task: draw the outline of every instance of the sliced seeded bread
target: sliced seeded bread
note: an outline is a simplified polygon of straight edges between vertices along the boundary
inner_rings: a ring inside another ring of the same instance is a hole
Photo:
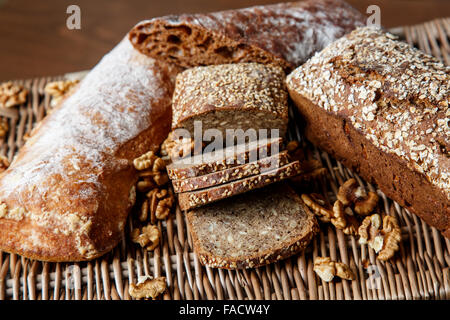
[[[199,190],[189,192],[179,193],[178,198],[179,205],[182,210],[187,210],[198,207],[220,200],[256,189],[261,188],[265,186],[282,180],[300,174],[301,170],[299,161],[295,161],[276,169],[262,173],[258,175],[249,177],[221,185]]]
[[[167,171],[170,179],[176,180],[189,178],[199,176],[234,167],[247,163],[252,162],[270,155],[278,153],[282,142],[282,138],[271,138],[267,139],[262,139],[243,144],[227,147],[215,153],[213,152],[205,153],[182,159],[174,162],[167,166]]]
[[[289,163],[289,157],[287,151],[283,151],[283,152],[252,162],[219,171],[204,175],[180,180],[172,180],[172,184],[175,192],[177,193],[197,190],[219,185],[247,177],[252,176],[284,166]]]
[[[314,216],[304,204],[298,195],[285,183],[278,183],[267,187],[199,208],[188,211],[187,216],[188,226],[194,245],[194,249],[202,264],[212,267],[231,269],[242,268],[251,268],[268,264],[292,256],[305,248],[318,230],[317,222]]]
[[[270,136],[271,130],[278,130],[278,136],[284,136],[288,122],[288,96],[284,81],[285,73],[280,67],[255,63],[241,63],[237,64],[214,65],[191,68],[177,75],[176,83],[172,103],[173,116],[172,121],[172,129],[180,128],[187,129],[193,136],[195,120],[201,123],[201,128],[203,132],[209,129],[221,130],[222,136],[226,137],[228,129],[242,131],[253,130],[256,138],[259,129],[267,129],[266,136]]]

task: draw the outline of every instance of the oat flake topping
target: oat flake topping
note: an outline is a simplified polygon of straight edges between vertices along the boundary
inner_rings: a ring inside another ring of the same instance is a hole
[[[430,182],[443,190],[450,199],[450,111],[449,106],[450,68],[444,65],[436,59],[398,40],[392,35],[371,27],[364,27],[356,30],[327,47],[289,75],[287,79],[288,89],[294,90],[325,110],[345,118],[370,141],[384,152],[394,154],[407,161],[408,167],[425,175]]]

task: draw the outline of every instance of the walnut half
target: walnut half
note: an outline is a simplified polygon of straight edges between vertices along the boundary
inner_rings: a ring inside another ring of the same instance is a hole
[[[6,136],[9,130],[9,126],[8,119],[4,117],[0,117],[0,138],[2,138]]]
[[[149,251],[153,250],[159,245],[161,234],[157,226],[149,224],[149,225],[145,226],[141,228],[137,228],[133,229],[131,234],[131,238],[133,242],[138,243],[144,248]]]
[[[0,107],[8,108],[25,103],[27,99],[28,94],[28,90],[21,85],[16,85],[11,82],[7,82],[0,85]]]
[[[355,212],[361,215],[367,215],[371,213],[376,207],[378,203],[379,199],[378,195],[374,192],[370,191],[367,193],[358,183],[355,179],[351,178],[341,185],[338,191],[337,198],[342,202],[345,207],[353,205]]]
[[[0,173],[5,171],[10,165],[9,161],[8,160],[5,156],[1,155],[0,156]]]
[[[332,261],[330,257],[317,257],[314,261],[314,265],[313,269],[316,273],[323,281],[328,282],[332,281],[335,276],[337,276],[343,279],[350,280],[355,279],[355,276],[351,269],[345,264],[341,262],[336,262]]]
[[[333,212],[331,207],[327,203],[325,199],[322,195],[316,193],[312,193],[310,194],[302,194],[301,197],[303,201],[313,212],[318,218],[320,220],[323,222],[330,222],[332,217],[333,217]]]
[[[375,214],[365,218],[362,223],[358,231],[360,238],[359,240],[360,244],[367,244],[378,254],[377,258],[382,261],[386,261],[393,257],[394,253],[399,249],[399,243],[401,240],[401,230],[395,217],[391,216],[385,216],[382,222],[380,215]]]
[[[160,277],[154,278],[147,276],[142,279],[136,284],[130,284],[129,291],[130,296],[136,299],[154,299],[164,292],[167,288],[166,281],[166,277]]]
[[[395,253],[399,248],[399,243],[401,240],[401,231],[399,226],[395,217],[391,216],[385,216],[383,219],[383,228],[381,233],[384,237],[383,245],[381,250],[378,255],[378,259],[384,261],[389,260]]]
[[[56,81],[48,83],[45,87],[44,91],[52,97],[51,104],[50,102],[51,107],[54,107],[60,103],[64,98],[67,95],[74,89],[79,82],[79,80],[65,80],[61,81]]]

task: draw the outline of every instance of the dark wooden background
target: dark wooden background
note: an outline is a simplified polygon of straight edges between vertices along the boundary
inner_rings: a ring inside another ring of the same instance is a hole
[[[159,1],[139,0],[0,0],[0,81],[11,79],[19,79],[42,76],[64,74],[64,73],[89,69],[125,35],[130,28],[140,20],[173,13],[196,12],[203,12],[245,7],[253,5],[281,2],[282,0],[166,0]],[[368,5],[377,4],[381,9],[381,23],[386,27],[414,24],[444,16],[450,16],[450,0],[347,0],[364,14]],[[81,7],[81,30],[69,30],[66,26],[66,8],[73,3]]]

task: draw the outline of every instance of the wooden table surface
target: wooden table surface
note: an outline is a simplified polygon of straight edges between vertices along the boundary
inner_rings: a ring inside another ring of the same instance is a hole
[[[0,81],[61,74],[89,69],[123,37],[131,27],[141,20],[149,18],[173,13],[204,12],[244,7],[255,5],[280,2],[280,0],[166,0],[159,1],[143,0],[44,0],[0,0]],[[450,16],[450,0],[346,0],[364,14],[369,5],[376,4],[381,8],[381,23],[386,27],[414,24],[440,17]],[[72,4],[77,4],[81,10],[81,30],[70,30],[66,27],[67,7]]]

